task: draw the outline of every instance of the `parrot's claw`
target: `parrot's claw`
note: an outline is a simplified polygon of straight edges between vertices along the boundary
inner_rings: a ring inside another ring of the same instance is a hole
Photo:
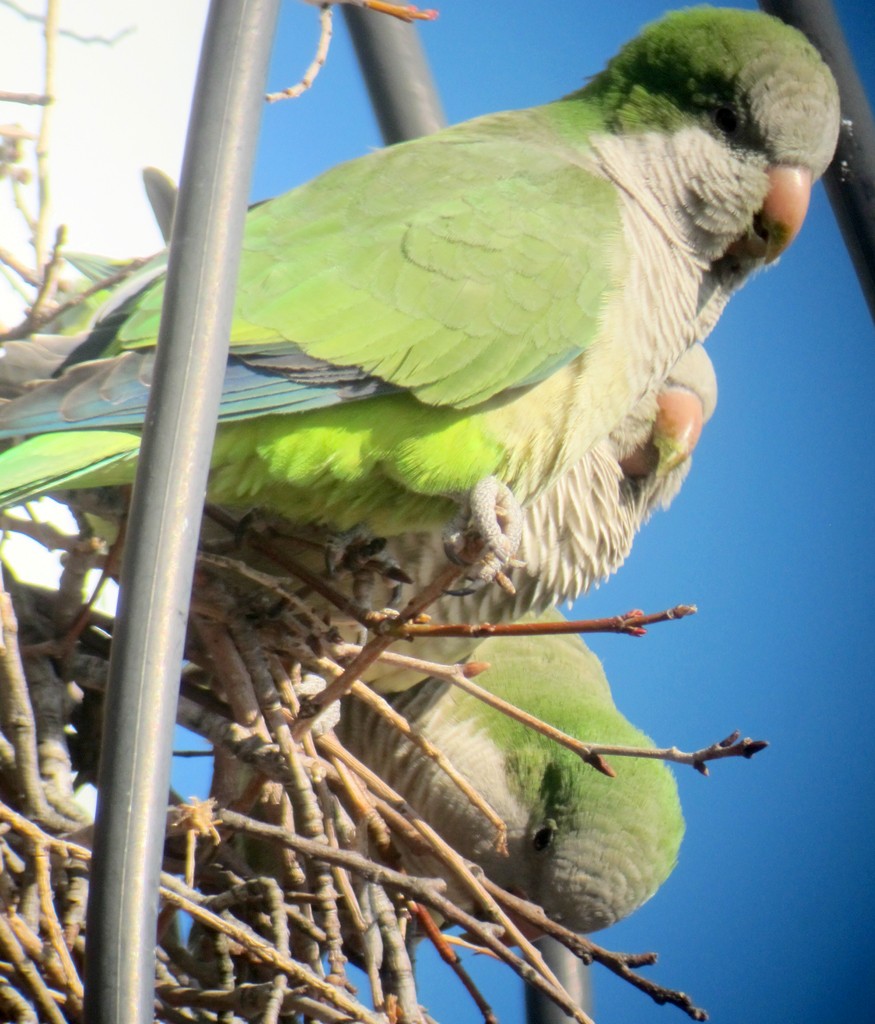
[[[504,570],[524,565],[514,557],[521,543],[524,513],[509,488],[495,477],[490,476],[483,479],[470,491],[459,513],[448,525],[444,533],[444,549],[449,559],[456,564],[471,566],[464,578],[472,583],[473,587],[494,581],[512,593],[514,588]]]
[[[325,548],[326,571],[330,577],[343,573],[353,574],[376,573],[396,584],[413,582],[410,576],[405,572],[394,558],[385,551],[387,542],[385,538],[375,537],[363,528],[358,527],[332,536]]]
[[[374,537],[365,527],[356,527],[330,537],[325,547],[325,569],[329,578],[344,575],[352,576],[352,593],[355,600],[363,610],[373,610],[375,599],[386,601],[390,607],[400,599],[402,585],[415,582],[386,550],[386,538]],[[377,590],[377,579],[381,579],[389,588],[388,599],[384,592]],[[366,642],[368,631],[363,627],[357,639],[362,644]]]

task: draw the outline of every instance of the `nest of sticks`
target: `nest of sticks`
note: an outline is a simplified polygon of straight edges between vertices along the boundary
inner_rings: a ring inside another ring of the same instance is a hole
[[[207,742],[212,769],[210,797],[169,807],[156,962],[156,1020],[170,1024],[207,1021],[422,1022],[432,1020],[419,1003],[409,941],[413,933],[433,943],[487,1022],[496,1017],[437,925],[458,925],[468,941],[486,951],[582,1022],[590,1020],[559,983],[526,933],[550,934],[586,964],[596,962],[660,1003],[671,1002],[697,1021],[706,1016],[687,996],[642,977],[636,968],[653,963],[656,955],[614,953],[550,921],[541,908],[500,889],[450,847],[398,794],[350,753],[325,721],[335,697],[366,701],[408,734],[409,724],[358,677],[376,658],[393,659],[423,676],[438,675],[477,692],[472,678],[483,665],[427,663],[396,651],[397,643],[428,627],[423,614],[460,571],[452,566],[415,595],[397,618],[368,611],[331,577],[321,578],[272,545],[270,534],[213,510],[214,538],[198,558],[177,723]],[[92,534],[86,517],[74,510],[81,532],[67,534],[40,520],[3,517],[1,525],[63,555],[60,582],[54,590],[18,582],[7,562],[2,599],[3,654],[0,687],[0,1016],[9,1021],[81,1022],[83,1013],[81,972],[87,949],[86,911],[92,820],[75,797],[79,786],[95,780],[102,735],[102,712],[113,620],[82,595],[91,570],[110,580],[116,571],[116,550]],[[445,878],[413,877],[399,869],[398,843],[429,849],[444,867]],[[702,771],[711,758],[752,754],[758,746],[734,737],[692,754],[672,753]],[[456,779],[494,826],[496,847],[503,843],[503,824],[475,789]],[[643,620],[623,618],[600,623],[601,628],[635,633]],[[578,753],[597,770],[603,765],[599,749],[578,741]],[[448,897],[446,877],[466,893],[475,914]],[[359,621],[359,644],[338,628],[335,618]],[[306,681],[319,676],[328,687],[314,694]],[[372,568],[360,563],[353,574],[360,583]],[[429,751],[451,775],[454,770],[438,750]]]

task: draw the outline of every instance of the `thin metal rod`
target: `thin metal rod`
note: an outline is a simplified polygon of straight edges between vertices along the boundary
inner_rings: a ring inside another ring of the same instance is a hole
[[[445,125],[445,118],[437,91],[415,26],[364,8],[343,4],[342,8],[384,142],[389,145],[435,132]]]
[[[536,942],[537,946],[548,966],[578,1006],[591,1017],[592,1010],[591,973],[568,949],[556,940],[546,936]],[[525,991],[527,1021],[531,1024],[567,1024],[568,1018],[563,1009],[534,987],[527,985]]]
[[[188,134],[161,321],[154,384],[147,415],[127,535],[117,621],[111,659],[87,925],[85,1019],[91,1024],[149,1024],[153,1017],[158,880],[162,856],[174,718],[196,544],[225,363],[242,232],[270,50],[280,0],[212,0],[208,16]]]
[[[871,315],[875,321],[875,124],[870,106],[832,3],[828,0],[760,0],[761,8],[800,29],[819,50],[835,75],[841,96],[842,122],[836,155],[824,178],[824,184]]]

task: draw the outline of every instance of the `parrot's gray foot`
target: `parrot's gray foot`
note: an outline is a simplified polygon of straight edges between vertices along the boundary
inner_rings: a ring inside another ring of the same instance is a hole
[[[495,477],[490,476],[483,479],[470,491],[460,512],[448,525],[444,533],[444,548],[448,558],[456,564],[472,566],[465,576],[475,586],[494,581],[513,592],[513,587],[505,573],[507,569],[525,564],[514,558],[521,542],[524,512],[509,488]]]

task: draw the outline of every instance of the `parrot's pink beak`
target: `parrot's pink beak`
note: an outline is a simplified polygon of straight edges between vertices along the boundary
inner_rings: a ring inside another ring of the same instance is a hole
[[[677,387],[670,387],[663,390],[658,397],[658,410],[652,434],[648,442],[622,460],[621,467],[625,475],[632,479],[640,479],[654,472],[660,477],[683,463],[692,453],[700,437],[704,420],[704,413],[702,403],[698,396],[687,390]]]
[[[704,420],[704,413],[702,403],[699,397],[691,392],[680,388],[669,388],[660,394],[658,400],[658,412],[654,427],[653,441],[660,453],[659,472],[665,472],[675,467],[690,457],[700,438]]]
[[[777,166],[768,170],[769,189],[761,208],[755,217],[751,230],[730,245],[728,252],[735,255],[753,258],[762,258],[766,263],[770,263],[783,253],[797,235],[805,219],[810,199],[812,180],[810,169],[800,167]]]

